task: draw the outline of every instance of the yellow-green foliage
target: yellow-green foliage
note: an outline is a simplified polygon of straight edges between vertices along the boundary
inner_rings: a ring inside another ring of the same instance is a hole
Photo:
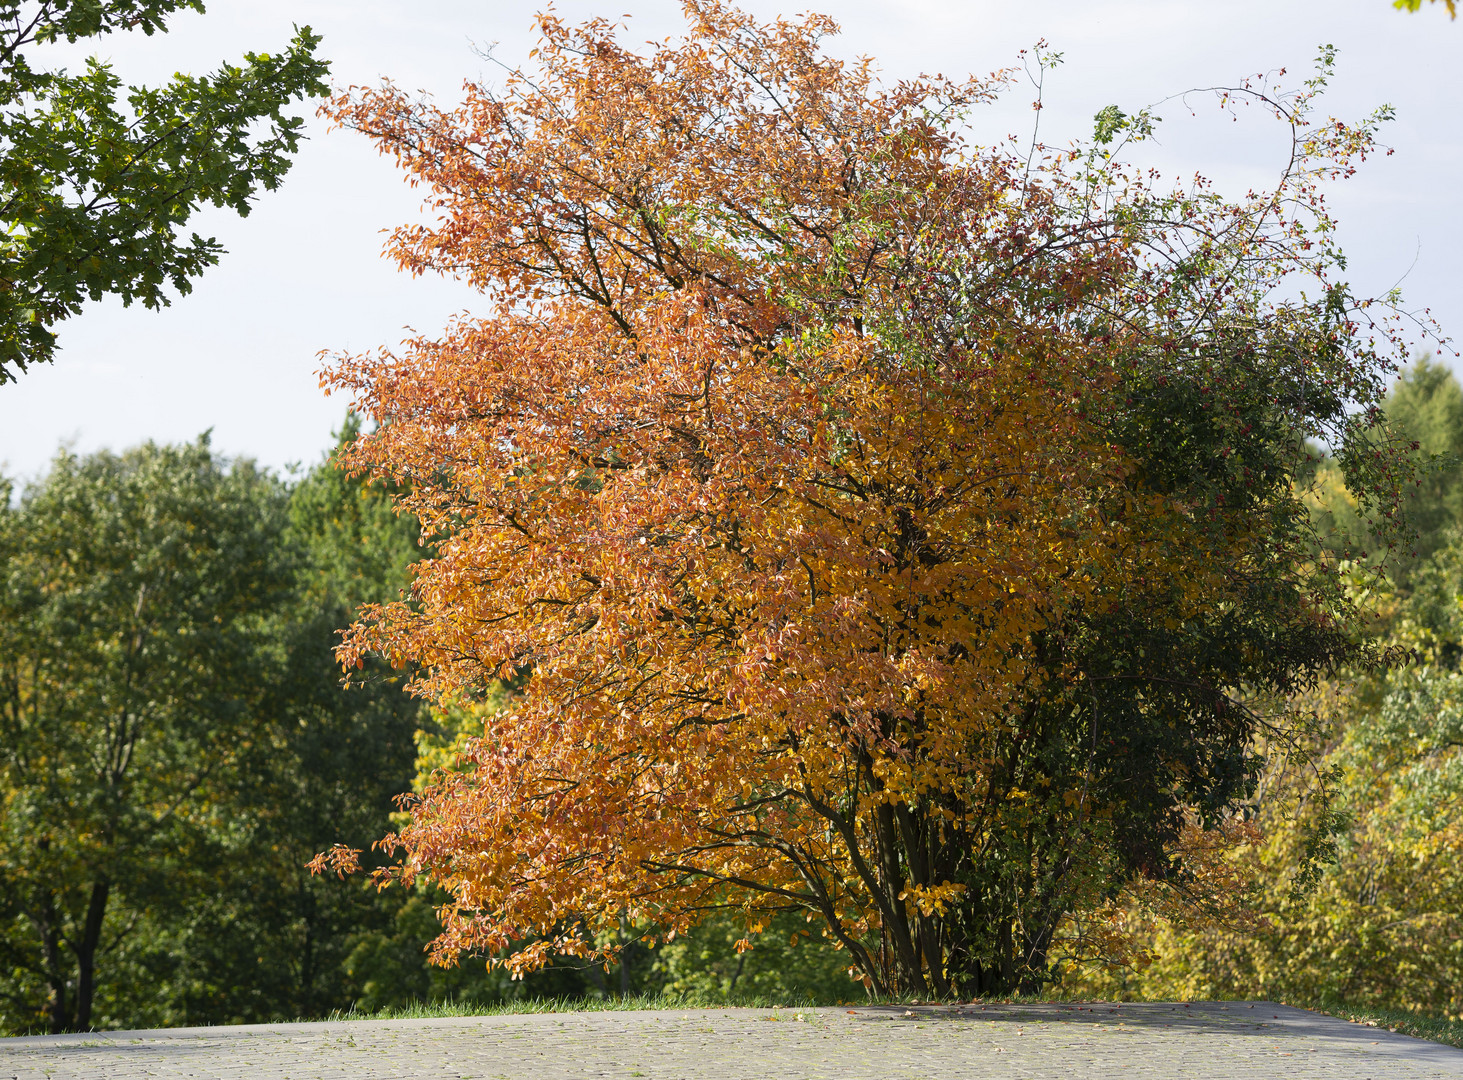
[[[836,949],[803,914],[787,913],[773,917],[761,933],[751,934],[739,912],[708,917],[688,934],[654,949],[654,969],[665,992],[708,998],[797,1000],[804,998],[825,1001],[866,998],[865,990],[849,976],[850,959],[847,952]],[[739,941],[751,946],[739,951]]]
[[[1463,1012],[1463,610],[1463,488],[1455,462],[1463,439],[1463,393],[1449,371],[1424,361],[1404,375],[1387,404],[1395,436],[1417,441],[1424,471],[1412,502],[1418,537],[1416,558],[1402,559],[1392,584],[1358,573],[1355,583],[1359,599],[1377,614],[1376,633],[1413,653],[1414,662],[1383,674],[1352,673],[1318,689],[1313,701],[1319,721],[1311,765],[1282,767],[1267,777],[1255,802],[1255,817],[1264,839],[1229,856],[1256,885],[1264,924],[1244,931],[1217,925],[1183,929],[1133,913],[1141,943],[1154,958],[1150,965],[1112,972],[1087,972],[1068,980],[1071,988],[1123,996],[1164,998],[1261,997],[1408,1009],[1456,1017]],[[1329,823],[1336,855],[1309,890],[1297,890],[1296,869]],[[1345,493],[1323,463],[1318,478],[1322,505],[1344,525],[1358,522]],[[1317,796],[1324,786],[1332,790],[1330,802]]]
[[[1087,977],[1083,985],[1096,991],[1139,997],[1181,999],[1258,997],[1401,1007],[1456,1016],[1463,1007],[1463,864],[1458,861],[1463,828],[1459,797],[1463,787],[1463,761],[1456,742],[1463,727],[1463,674],[1429,667],[1396,673],[1382,684],[1380,700],[1357,694],[1339,703],[1338,734],[1321,767],[1342,769],[1338,804],[1352,820],[1338,842],[1338,856],[1309,895],[1295,896],[1291,883],[1310,827],[1316,824],[1314,808],[1294,798],[1309,778],[1295,774],[1277,777],[1260,819],[1267,838],[1234,856],[1264,884],[1260,904],[1268,924],[1245,933],[1219,927],[1181,932],[1156,920],[1149,927],[1149,944],[1157,959],[1145,970]]]
[[[429,724],[416,732],[416,775],[413,785],[414,791],[423,791],[434,773],[440,770],[456,770],[465,766],[462,757],[469,740],[483,735],[484,720],[510,705],[515,691],[511,686],[498,681],[491,687],[479,702],[454,704],[444,707],[434,707],[429,711]]]

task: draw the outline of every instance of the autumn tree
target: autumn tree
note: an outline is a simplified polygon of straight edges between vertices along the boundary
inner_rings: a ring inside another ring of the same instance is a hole
[[[54,358],[57,323],[76,314],[85,301],[112,295],[153,308],[170,303],[169,289],[186,295],[194,278],[220,258],[221,246],[212,238],[178,236],[198,208],[207,203],[247,215],[258,190],[277,188],[298,146],[302,117],[288,115],[292,102],[325,93],[326,64],[314,55],[320,38],[304,27],[280,53],[246,54],[242,64],[226,64],[210,75],[177,74],[163,87],[123,87],[109,64],[92,57],[80,73],[38,65],[42,46],[137,30],[149,35],[165,30],[168,18],[180,10],[204,11],[203,0],[3,0],[0,7],[0,284],[0,384],[12,380],[29,365]]]
[[[425,876],[450,892],[436,958],[481,952],[522,971],[563,955],[610,959],[615,927],[671,940],[712,911],[733,910],[753,932],[783,911],[805,913],[877,992],[942,993],[1034,988],[1050,977],[1058,928],[1138,879],[1207,903],[1182,852],[1185,830],[1213,828],[1251,790],[1259,732],[1282,738],[1295,722],[1283,699],[1341,661],[1362,661],[1333,565],[1319,559],[1298,489],[1307,437],[1335,444],[1359,497],[1389,503],[1400,481],[1389,456],[1361,451],[1388,358],[1340,284],[1317,186],[1370,150],[1372,127],[1316,121],[1311,112],[1331,58],[1298,94],[1250,83],[1226,92],[1267,106],[1293,133],[1295,154],[1275,189],[1230,204],[1202,183],[1169,191],[1120,163],[1125,145],[1150,133],[1153,117],[1106,108],[1088,148],[976,149],[962,125],[1004,80],[876,82],[870,62],[840,63],[821,51],[831,20],[761,23],[711,0],[691,0],[685,41],[631,53],[604,21],[573,27],[543,15],[537,65],[447,111],[386,86],[349,91],[328,106],[336,122],[366,132],[428,191],[440,222],[398,230],[390,250],[405,269],[456,274],[482,289],[486,312],[394,352],[338,358],[325,376],[381,423],[351,460],[403,486],[399,501],[439,543],[405,602],[368,609],[341,651],[348,668],[377,653],[418,670],[414,690],[446,707],[473,707],[502,679],[528,677],[524,690],[410,806],[411,824],[385,840],[405,881]],[[350,869],[356,853],[337,848],[315,864]]]

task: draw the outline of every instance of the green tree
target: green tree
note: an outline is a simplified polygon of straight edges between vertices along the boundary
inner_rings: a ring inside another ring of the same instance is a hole
[[[145,446],[122,455],[58,456],[48,476],[14,504],[0,491],[0,950],[0,1025],[11,1031],[267,1020],[321,1014],[368,998],[368,975],[347,961],[402,922],[405,898],[312,878],[303,866],[312,853],[333,842],[366,843],[386,829],[394,795],[410,789],[420,709],[383,665],[367,666],[344,688],[332,646],[360,603],[399,597],[418,549],[416,522],[396,517],[385,494],[338,470],[331,455],[290,486],[244,463],[220,460],[203,440],[186,447]],[[419,942],[398,968],[421,976],[426,966]],[[351,419],[340,436],[347,444],[359,430]]]
[[[25,493],[18,506],[0,508],[0,726],[0,920],[8,1027],[43,1024],[52,1031],[89,1029],[100,971],[108,956],[127,944],[129,923],[109,917],[119,905],[139,913],[176,888],[173,868],[191,863],[221,826],[217,813],[260,729],[267,620],[290,588],[279,542],[286,524],[285,492],[245,461],[225,466],[204,440],[181,448],[146,445],[123,455],[57,456],[45,481]]]
[[[265,621],[261,637],[259,726],[238,761],[207,850],[170,872],[181,887],[143,913],[138,940],[119,979],[110,1017],[116,1023],[157,1025],[260,1021],[323,1014],[369,999],[368,975],[349,962],[365,939],[375,940],[400,922],[404,898],[361,886],[343,889],[309,875],[303,865],[320,845],[346,838],[364,844],[386,827],[394,796],[410,789],[420,708],[382,664],[361,671],[344,687],[331,648],[360,603],[398,597],[408,581],[408,564],[420,554],[416,521],[395,516],[385,494],[338,469],[332,453],[291,485],[277,555],[290,571],[290,589]],[[411,974],[426,968],[419,940],[414,955],[402,959]],[[339,435],[342,445],[355,439],[359,425],[350,417]]]
[[[1360,604],[1375,615],[1370,632],[1380,640],[1410,650],[1415,662],[1387,673],[1343,671],[1303,699],[1318,719],[1302,755],[1273,760],[1249,809],[1263,837],[1233,853],[1235,869],[1252,882],[1265,922],[1256,925],[1184,927],[1156,918],[1144,931],[1153,966],[1105,978],[1088,976],[1083,986],[1093,993],[1125,992],[1157,997],[1286,997],[1457,1013],[1463,1008],[1463,879],[1456,854],[1463,845],[1463,548],[1463,469],[1463,392],[1448,369],[1425,358],[1401,375],[1382,405],[1390,440],[1412,446],[1418,476],[1402,506],[1417,533],[1416,557],[1395,562],[1387,579],[1353,568],[1351,586]],[[1334,478],[1325,483],[1328,509],[1348,543],[1361,545],[1369,522],[1347,505]],[[1298,879],[1297,868],[1320,839],[1323,860],[1309,880]],[[1316,800],[1317,778],[1328,778],[1331,798]],[[1334,476],[1335,463],[1326,462],[1320,474]]]
[[[1401,373],[1380,405],[1381,423],[1368,433],[1361,447],[1384,451],[1390,447],[1397,454],[1396,461],[1407,469],[1410,481],[1401,485],[1398,511],[1410,534],[1408,544],[1390,552],[1384,540],[1390,524],[1375,511],[1361,507],[1344,482],[1342,462],[1317,448],[1316,484],[1312,492],[1312,514],[1320,537],[1333,555],[1379,566],[1384,562],[1393,581],[1405,588],[1413,570],[1446,545],[1450,530],[1463,524],[1463,391],[1449,369],[1426,354]]]
[[[366,843],[388,825],[394,797],[410,790],[415,756],[414,735],[423,722],[421,703],[403,692],[403,679],[381,662],[357,671],[345,686],[332,649],[361,604],[399,599],[409,583],[409,565],[421,555],[416,519],[397,516],[384,492],[341,470],[334,452],[308,472],[290,491],[285,543],[295,564],[294,596],[275,624],[271,645],[275,676],[265,703],[276,735],[273,744],[254,758],[237,799],[255,825],[248,846],[228,863],[237,871],[228,893],[230,905],[193,920],[192,946],[179,952],[196,971],[226,973],[229,981],[217,986],[205,1015],[261,1019],[323,1014],[355,1003],[365,991],[345,964],[363,935],[394,923],[403,899],[360,885],[344,891],[310,875],[304,866],[320,847],[347,835]],[[359,423],[351,416],[338,435],[343,446],[357,437]],[[194,959],[207,950],[218,958],[204,967]],[[426,967],[419,945],[416,965]]]
[[[305,27],[281,54],[246,54],[242,65],[226,64],[210,76],[178,74],[163,88],[128,87],[123,101],[121,83],[108,64],[92,58],[78,74],[32,66],[33,46],[59,41],[74,42],[118,31],[138,29],[149,35],[165,29],[166,18],[181,9],[204,10],[203,0],[0,0],[0,364],[0,383],[11,381],[31,364],[51,360],[56,348],[55,325],[78,312],[84,301],[111,294],[152,308],[169,304],[168,285],[182,295],[223,250],[217,240],[177,233],[204,202],[246,215],[257,190],[277,188],[298,146],[302,118],[286,114],[292,101],[325,93],[327,64],[314,56],[320,38]]]
[[[1426,355],[1401,374],[1383,406],[1387,421],[1402,442],[1415,446],[1414,453],[1418,467],[1417,483],[1408,490],[1401,509],[1417,534],[1413,559],[1408,563],[1423,562],[1447,545],[1450,531],[1463,523],[1463,430],[1463,390],[1449,369]]]

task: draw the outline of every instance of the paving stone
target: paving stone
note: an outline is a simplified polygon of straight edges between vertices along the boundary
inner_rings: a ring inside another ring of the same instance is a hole
[[[1178,1080],[1388,1080],[1463,1076],[1463,1051],[1281,1005],[1260,1003],[883,1007],[792,1010],[726,1009],[567,1013],[422,1020],[351,1021],[132,1031],[0,1039],[0,1080],[426,1080],[629,1080],[1043,1080]]]

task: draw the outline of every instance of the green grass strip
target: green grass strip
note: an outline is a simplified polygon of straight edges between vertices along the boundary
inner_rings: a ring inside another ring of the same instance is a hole
[[[1370,1027],[1463,1048],[1463,1021],[1446,1017],[1432,1016],[1403,1009],[1367,1006],[1355,1006],[1331,1002],[1306,1004],[1287,1002],[1292,1004]]]
[[[334,1011],[325,1018],[332,1021],[394,1019],[414,1019],[579,1012],[733,1008],[792,1009],[870,1003],[862,999],[857,1002],[822,1000],[810,996],[792,997],[650,994],[641,995],[570,998],[524,998],[495,1003],[441,1001],[437,1002],[417,1002],[372,1012],[352,1009]]]

